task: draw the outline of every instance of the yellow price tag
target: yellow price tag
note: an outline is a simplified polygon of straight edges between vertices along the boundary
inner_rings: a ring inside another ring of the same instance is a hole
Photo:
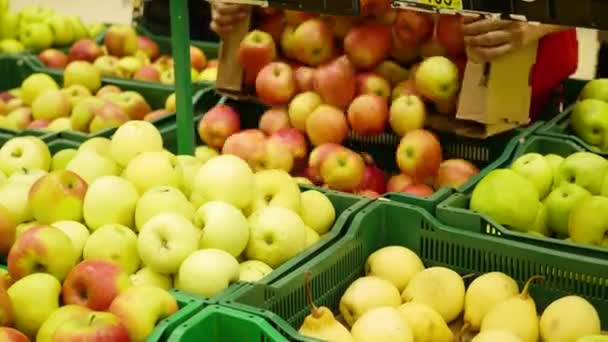
[[[461,0],[418,0],[418,2],[440,8],[443,8],[457,10],[462,10],[462,4]]]

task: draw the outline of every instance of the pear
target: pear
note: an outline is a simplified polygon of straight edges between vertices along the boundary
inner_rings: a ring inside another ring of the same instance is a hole
[[[545,279],[541,276],[532,276],[526,283],[521,294],[508,298],[503,301],[498,303],[486,314],[482,320],[480,332],[497,329],[510,331],[519,337],[524,342],[537,342],[539,337],[539,321],[534,300],[529,295],[529,288],[531,283],[537,279]]]
[[[522,342],[522,340],[513,333],[507,330],[488,330],[483,332],[482,332],[475,336],[470,342]]]
[[[416,274],[411,280],[402,294],[403,303],[412,302],[426,304],[439,313],[448,324],[457,318],[463,310],[465,293],[465,286],[463,281],[459,274],[454,271],[444,267],[430,267]]]
[[[310,272],[305,272],[305,282],[306,292],[311,308],[311,314],[307,316],[299,330],[299,333],[305,336],[333,342],[352,342],[353,339],[348,329],[336,320],[331,310],[324,306],[318,307],[314,304],[312,290],[310,284]]]
[[[414,337],[411,328],[401,316],[398,310],[393,307],[380,307],[369,310],[356,321],[351,330],[353,341],[358,342],[368,342],[375,341],[379,342],[383,341],[414,342]]]
[[[401,303],[401,299],[398,289],[390,282],[381,278],[373,276],[366,276],[355,280],[347,289],[340,300],[339,307],[340,312],[348,325],[352,327],[355,322],[366,312],[374,308],[387,306],[392,307],[398,307]]]
[[[464,325],[463,330],[479,331],[482,320],[487,313],[498,303],[508,298],[513,297],[519,294],[519,289],[516,281],[504,273],[498,272],[491,272],[482,275],[471,282],[466,292],[464,308]]]
[[[392,282],[401,293],[404,290],[413,276],[425,268],[423,263],[416,253],[402,246],[387,246],[376,251],[368,257],[365,266],[365,273],[369,276],[377,276]]]
[[[446,323],[441,315],[427,305],[419,303],[406,303],[397,308],[400,313],[402,318],[406,321],[412,330],[415,341],[452,342],[454,340],[454,336],[451,330]]]
[[[591,303],[579,296],[565,296],[551,303],[544,311],[540,319],[540,334],[543,341],[550,342],[556,341],[563,342],[577,342],[579,338],[589,335],[601,334],[601,323],[598,313]]]

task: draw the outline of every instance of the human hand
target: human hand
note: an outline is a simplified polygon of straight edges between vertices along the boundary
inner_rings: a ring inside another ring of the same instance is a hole
[[[211,2],[212,20],[210,26],[212,30],[216,32],[222,38],[233,30],[235,24],[247,17],[248,13],[247,13],[249,6],[238,4],[226,3],[216,0]]]
[[[468,57],[479,62],[490,62],[533,41],[534,38],[532,26],[524,22],[496,19],[482,19],[466,18],[463,30]]]

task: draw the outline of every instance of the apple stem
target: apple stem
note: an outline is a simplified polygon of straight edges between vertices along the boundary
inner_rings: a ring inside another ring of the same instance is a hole
[[[314,318],[319,318],[319,316],[318,307],[315,305],[313,297],[310,277],[311,275],[309,271],[304,272],[306,294],[308,298],[308,300],[311,306],[311,313]]]
[[[469,330],[470,326],[471,325],[467,322],[465,322],[459,331],[456,339],[457,341],[462,342],[464,338],[464,334]]]
[[[540,275],[536,275],[531,277],[526,281],[526,282],[520,296],[524,299],[527,299],[529,296],[529,288],[532,282],[536,280],[539,280],[544,281],[545,279],[545,277]]]
[[[91,326],[89,325],[93,325],[92,324],[95,319],[95,314],[92,314],[89,319],[88,325]]]

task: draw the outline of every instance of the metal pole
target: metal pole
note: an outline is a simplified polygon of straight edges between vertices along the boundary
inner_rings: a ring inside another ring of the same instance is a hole
[[[191,73],[189,19],[188,0],[170,0],[171,34],[172,48],[172,52],[174,60],[174,68],[177,117],[177,150],[178,154],[188,154],[193,155],[194,151],[194,132]]]

